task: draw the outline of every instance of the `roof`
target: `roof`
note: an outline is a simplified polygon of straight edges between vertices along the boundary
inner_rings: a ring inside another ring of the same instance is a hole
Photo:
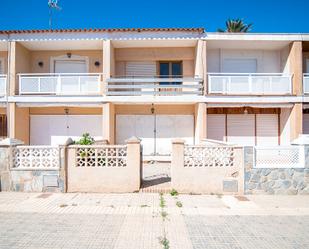
[[[25,34],[46,33],[78,33],[87,32],[91,33],[108,32],[193,32],[204,33],[206,29],[202,28],[113,28],[109,29],[105,28],[91,28],[87,29],[57,29],[49,30],[51,29],[31,30],[0,30],[0,34]]]

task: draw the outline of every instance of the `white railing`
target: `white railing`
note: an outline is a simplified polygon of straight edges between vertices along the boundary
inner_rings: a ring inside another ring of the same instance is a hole
[[[60,148],[52,146],[17,146],[12,149],[13,164],[12,167],[13,169],[28,170],[55,170],[59,169],[60,163]]]
[[[261,95],[284,95],[292,93],[292,75],[276,74],[269,74],[259,73],[253,74],[231,73],[208,73],[208,93],[213,94],[228,94]]]
[[[100,94],[101,90],[101,74],[19,74],[19,92],[21,95],[34,94],[67,95],[95,95]]]
[[[278,146],[266,147],[258,146],[254,147],[254,168],[305,168],[305,146],[294,146]]]
[[[196,145],[185,145],[184,150],[184,166],[187,167],[229,167],[234,166],[234,147],[228,146],[218,146]]]
[[[74,145],[71,147],[75,148],[76,167],[123,167],[127,166],[127,145],[90,145],[88,146]]]
[[[0,73],[0,96],[2,96],[6,95],[6,88],[7,76],[5,75],[1,75]]]
[[[144,95],[182,95],[186,94],[191,95],[203,95],[203,82],[201,78],[189,77],[177,77],[163,78],[159,76],[125,76],[123,77],[116,77],[108,79],[106,89],[106,95],[115,96],[128,96],[133,95],[137,96]]]
[[[304,74],[303,81],[303,88],[304,94],[309,94],[309,74]]]

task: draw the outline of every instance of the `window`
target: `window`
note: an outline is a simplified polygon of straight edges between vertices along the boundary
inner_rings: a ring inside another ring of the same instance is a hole
[[[182,77],[182,62],[159,62],[160,78],[178,78]],[[180,82],[160,82],[160,84],[180,84]]]

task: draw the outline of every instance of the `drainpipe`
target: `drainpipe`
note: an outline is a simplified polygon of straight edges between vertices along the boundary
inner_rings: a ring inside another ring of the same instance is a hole
[[[10,82],[11,66],[10,68],[11,60],[10,52],[11,50],[11,43],[10,34],[7,34],[8,53],[7,68],[6,88],[6,105],[7,123],[7,135],[9,138],[10,130],[9,120],[10,118],[9,107],[9,103],[8,98],[10,94]]]

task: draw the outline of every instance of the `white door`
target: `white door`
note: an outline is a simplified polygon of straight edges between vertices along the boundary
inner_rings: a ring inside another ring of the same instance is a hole
[[[257,61],[256,59],[236,58],[238,59],[232,58],[228,58],[223,60],[223,67],[222,72],[227,73],[256,73],[257,71]]]
[[[116,144],[125,144],[125,141],[133,136],[135,136],[141,139],[141,143],[143,147],[143,154],[149,155],[153,154],[154,150],[154,115],[116,115]]]
[[[55,60],[54,63],[54,69],[55,73],[87,73],[87,70],[86,61],[82,60]]]
[[[304,115],[303,113],[303,134],[309,134],[309,114],[305,113]]]
[[[279,144],[278,137],[278,115],[276,114],[257,114],[256,117],[256,125],[257,141],[257,145],[268,146],[278,145]]]
[[[30,144],[35,145],[56,145],[64,143],[69,136],[74,140],[78,140],[82,135],[84,133],[88,133],[97,140],[102,139],[102,115],[30,115]]]
[[[156,149],[155,153],[162,155],[167,155],[171,154],[172,148],[172,140],[175,138],[180,138],[184,140],[186,144],[192,145],[194,142],[194,115],[156,115],[156,126],[155,141]]]
[[[116,144],[124,144],[127,139],[133,136],[140,138],[143,146],[143,154],[148,155],[152,155],[156,154],[163,155],[169,155],[171,152],[171,140],[174,138],[182,138],[189,144],[193,144],[194,140],[194,119],[193,115],[116,115]]]
[[[211,114],[207,115],[207,138],[215,140],[224,141],[225,141],[225,128],[226,130],[225,123],[225,114]]]
[[[248,145],[252,146],[255,145],[255,119],[253,114],[230,114],[232,115],[227,115],[227,141],[239,145]]]

